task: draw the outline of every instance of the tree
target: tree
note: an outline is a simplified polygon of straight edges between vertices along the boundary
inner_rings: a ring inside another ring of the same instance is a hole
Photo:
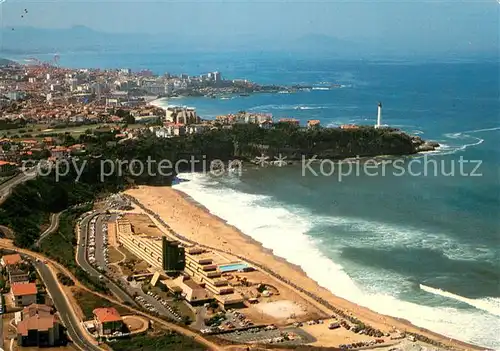
[[[127,116],[127,114],[131,114],[130,113],[122,109],[118,109],[116,112],[116,116],[121,117],[119,118],[123,118]]]
[[[127,114],[124,118],[124,122],[128,124],[135,124],[136,122],[134,117],[129,113],[127,113]]]

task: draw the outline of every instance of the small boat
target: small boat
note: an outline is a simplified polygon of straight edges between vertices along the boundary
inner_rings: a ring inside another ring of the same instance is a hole
[[[247,93],[243,93],[241,94],[240,95],[240,96],[245,97],[247,97],[251,95]]]

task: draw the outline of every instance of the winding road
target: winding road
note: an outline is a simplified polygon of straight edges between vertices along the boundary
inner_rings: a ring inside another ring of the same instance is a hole
[[[36,267],[49,293],[52,297],[58,311],[63,311],[64,317],[62,314],[63,321],[68,330],[68,333],[73,340],[74,344],[84,351],[90,350],[92,351],[103,350],[90,341],[91,337],[86,338],[84,335],[88,335],[84,329],[82,324],[78,319],[71,305],[68,301],[60,285],[59,285],[52,266],[61,271],[72,279],[77,287],[125,308],[129,310],[133,313],[149,319],[165,328],[172,330],[180,334],[191,338],[195,341],[206,346],[210,350],[216,351],[227,349],[207,339],[195,332],[184,327],[171,323],[165,321],[157,317],[151,316],[144,312],[129,306],[111,297],[92,291],[86,287],[66,268],[60,264],[38,253],[15,247],[11,240],[4,239],[0,239],[0,248],[16,251],[26,256],[34,261],[38,260]]]
[[[40,244],[43,239],[57,230],[59,226],[59,222],[60,216],[63,212],[60,212],[55,214],[51,214],[50,219],[50,224],[48,228],[40,235],[39,239],[35,242],[34,246],[38,248]]]
[[[53,301],[56,308],[60,315],[61,320],[66,328],[68,334],[72,340],[75,346],[84,351],[99,351],[104,350],[97,346],[95,341],[87,334],[69,302],[62,288],[57,279],[55,272],[48,266],[52,265],[60,269],[66,274],[71,274],[69,271],[57,263],[44,256],[37,253],[15,247],[11,240],[4,239],[0,239],[0,247],[11,251],[15,251],[19,253],[25,258],[31,260]],[[82,284],[75,279],[75,284],[80,285]]]

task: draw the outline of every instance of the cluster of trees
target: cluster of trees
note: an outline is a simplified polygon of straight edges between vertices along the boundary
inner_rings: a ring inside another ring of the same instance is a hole
[[[66,286],[74,286],[75,284],[73,280],[69,277],[63,273],[59,273],[61,272],[57,273],[57,277],[58,279],[61,283],[62,284]]]
[[[99,166],[94,163],[85,168],[79,181],[75,182],[77,171],[71,168],[67,175],[61,176],[56,180],[55,169],[51,175],[36,178],[14,188],[11,194],[0,207],[0,223],[9,227],[15,232],[15,245],[19,247],[31,247],[39,237],[41,224],[48,219],[50,213],[60,212],[71,206],[91,201],[101,192],[113,192],[122,190],[123,186],[119,184],[113,184],[112,180],[105,182],[99,182]]]
[[[324,128],[316,127],[307,129],[287,123],[277,123],[273,129],[264,129],[254,124],[243,124],[233,126],[230,133],[237,146],[236,154],[246,157],[254,157],[262,153],[272,156],[281,153],[291,159],[301,158],[302,155],[309,157],[315,155],[321,158],[343,158],[357,156],[371,156],[385,154],[401,155],[414,153],[415,149],[410,136],[393,129],[385,128],[378,129],[371,127],[361,127],[354,129]]]
[[[116,192],[124,189],[130,184],[169,185],[174,176],[174,169],[170,169],[163,164],[162,172],[154,168],[159,166],[159,161],[168,160],[173,166],[179,159],[189,160],[210,161],[215,159],[226,161],[237,159],[250,160],[262,154],[272,157],[281,154],[289,160],[315,156],[319,158],[343,158],[356,156],[391,155],[413,154],[415,150],[411,137],[403,133],[389,129],[377,129],[370,127],[346,130],[331,128],[316,128],[306,129],[283,123],[268,130],[253,124],[234,125],[232,129],[216,128],[201,134],[172,138],[157,138],[151,133],[134,140],[128,140],[122,143],[116,143],[115,132],[111,130],[93,134],[83,134],[77,139],[67,136],[66,143],[86,142],[88,153],[74,161],[78,168],[71,167],[66,175],[56,180],[55,171],[49,176],[41,177],[16,187],[10,196],[0,208],[0,222],[12,228],[16,233],[15,244],[21,247],[30,247],[39,237],[41,223],[51,213],[59,212],[75,204],[91,201],[101,192]],[[121,160],[121,167],[115,168],[109,176],[103,177],[103,160]],[[152,172],[138,169],[139,163],[134,167],[124,161],[135,160],[142,161],[143,166],[150,160],[154,160]],[[178,171],[191,171],[191,164],[182,164]],[[78,177],[77,170],[83,165],[83,173]],[[201,170],[204,163],[198,162],[196,166]]]
[[[135,124],[135,118],[131,115],[129,111],[126,111],[122,109],[118,109],[115,113],[117,117],[123,118],[123,122],[127,124]]]
[[[232,129],[215,128],[204,133],[172,138],[158,138],[150,134],[136,140],[127,141],[116,148],[102,147],[98,152],[103,155],[128,160],[135,158],[144,162],[149,158],[157,161],[166,159],[174,163],[179,160],[188,160],[192,157],[198,161],[215,159],[226,161],[237,159],[246,160],[251,160],[262,154],[271,157],[281,154],[289,160],[300,160],[303,156],[307,158],[315,156],[319,158],[339,159],[358,156],[393,155],[400,155],[413,154],[416,150],[409,135],[390,129],[377,129],[370,127],[346,130],[331,128],[316,128],[306,129],[284,123],[282,123],[271,129],[264,129],[254,124],[235,124]],[[146,177],[135,181],[152,184],[162,183],[163,179],[152,179]],[[179,168],[180,171],[190,170],[191,165],[185,165],[186,169]],[[202,163],[198,162],[198,167],[202,168]]]
[[[165,331],[160,335],[153,335],[135,336],[132,338],[125,338],[119,339],[112,344],[114,351],[133,351],[137,350],[148,351],[164,350],[179,351],[183,350],[198,351],[206,350],[206,348],[195,342],[192,338],[178,334],[172,331]]]
[[[5,130],[22,128],[26,126],[27,122],[25,119],[20,118],[20,119],[11,120],[9,119],[4,119],[0,120],[0,130]]]

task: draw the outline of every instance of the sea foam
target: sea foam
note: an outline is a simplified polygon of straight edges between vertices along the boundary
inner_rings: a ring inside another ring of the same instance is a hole
[[[300,207],[291,207],[275,202],[270,196],[249,194],[236,190],[239,181],[236,177],[231,180],[234,184],[230,187],[224,186],[205,175],[195,174],[181,174],[180,177],[190,180],[175,186],[176,189],[182,191],[207,208],[214,214],[222,218],[262,244],[266,248],[273,250],[273,253],[302,268],[309,277],[338,296],[342,297],[381,313],[408,320],[417,325],[457,339],[500,350],[496,329],[485,326],[497,325],[500,321],[496,313],[482,307],[482,303],[473,302],[476,306],[470,303],[476,309],[463,309],[447,307],[432,307],[401,300],[394,291],[373,290],[360,285],[349,276],[342,265],[335,262],[325,254],[325,243],[306,234],[320,221],[345,221],[341,219],[317,217]],[[359,229],[374,230],[373,224],[361,222]],[[388,234],[394,229],[389,227],[382,231]],[[440,294],[445,297],[457,300],[454,296]],[[444,240],[444,236],[433,239],[439,241]],[[346,222],[354,225],[352,218]],[[403,242],[411,242],[403,238]],[[427,293],[432,291],[427,287]]]
[[[478,309],[486,311],[497,316],[500,316],[500,298],[488,298],[474,299],[468,298],[439,289],[420,284],[420,289],[429,293],[441,296],[448,298],[465,303]]]

